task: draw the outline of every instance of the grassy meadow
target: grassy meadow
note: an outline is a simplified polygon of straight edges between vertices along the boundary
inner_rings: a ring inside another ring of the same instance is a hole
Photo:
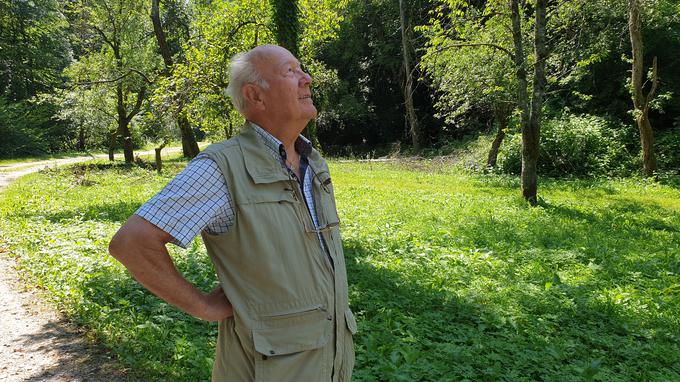
[[[495,175],[470,174],[429,161],[389,163],[330,162],[348,265],[351,305],[358,318],[356,381],[680,381],[680,188],[641,180],[541,180],[539,185],[540,205],[533,208],[521,201],[518,178]],[[0,242],[17,258],[27,282],[44,290],[57,306],[112,351],[132,372],[132,378],[147,381],[209,381],[217,326],[188,317],[143,290],[106,251],[109,239],[126,218],[173,177],[186,163],[168,162],[163,176],[150,169],[97,162],[25,176],[0,193]],[[199,239],[187,250],[170,248],[179,269],[206,292],[216,283],[213,270]]]

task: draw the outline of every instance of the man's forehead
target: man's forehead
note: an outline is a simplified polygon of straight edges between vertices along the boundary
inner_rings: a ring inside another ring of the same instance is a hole
[[[263,45],[255,48],[252,51],[256,59],[278,63],[295,62],[299,62],[289,51],[282,47],[274,45]]]

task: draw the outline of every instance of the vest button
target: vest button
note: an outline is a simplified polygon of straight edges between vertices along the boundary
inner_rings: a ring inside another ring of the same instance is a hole
[[[328,315],[327,318],[327,320],[332,321],[333,318],[332,315]]]

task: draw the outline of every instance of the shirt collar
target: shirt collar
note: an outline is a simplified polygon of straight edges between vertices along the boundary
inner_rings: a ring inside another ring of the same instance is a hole
[[[274,156],[281,160],[286,160],[286,152],[283,143],[267,131],[253,122],[248,121],[257,133],[265,145]],[[300,134],[296,140],[294,145],[295,149],[302,157],[306,158],[312,153],[312,147],[311,142],[307,138]]]

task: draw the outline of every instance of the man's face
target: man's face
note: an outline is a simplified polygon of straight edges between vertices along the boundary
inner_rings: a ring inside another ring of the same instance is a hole
[[[265,106],[264,112],[272,119],[282,122],[293,122],[298,121],[305,124],[318,114],[311,98],[311,77],[301,69],[299,61],[286,49],[276,46],[268,46],[266,53],[258,63],[260,72],[269,85],[268,89],[262,90],[262,96]]]

